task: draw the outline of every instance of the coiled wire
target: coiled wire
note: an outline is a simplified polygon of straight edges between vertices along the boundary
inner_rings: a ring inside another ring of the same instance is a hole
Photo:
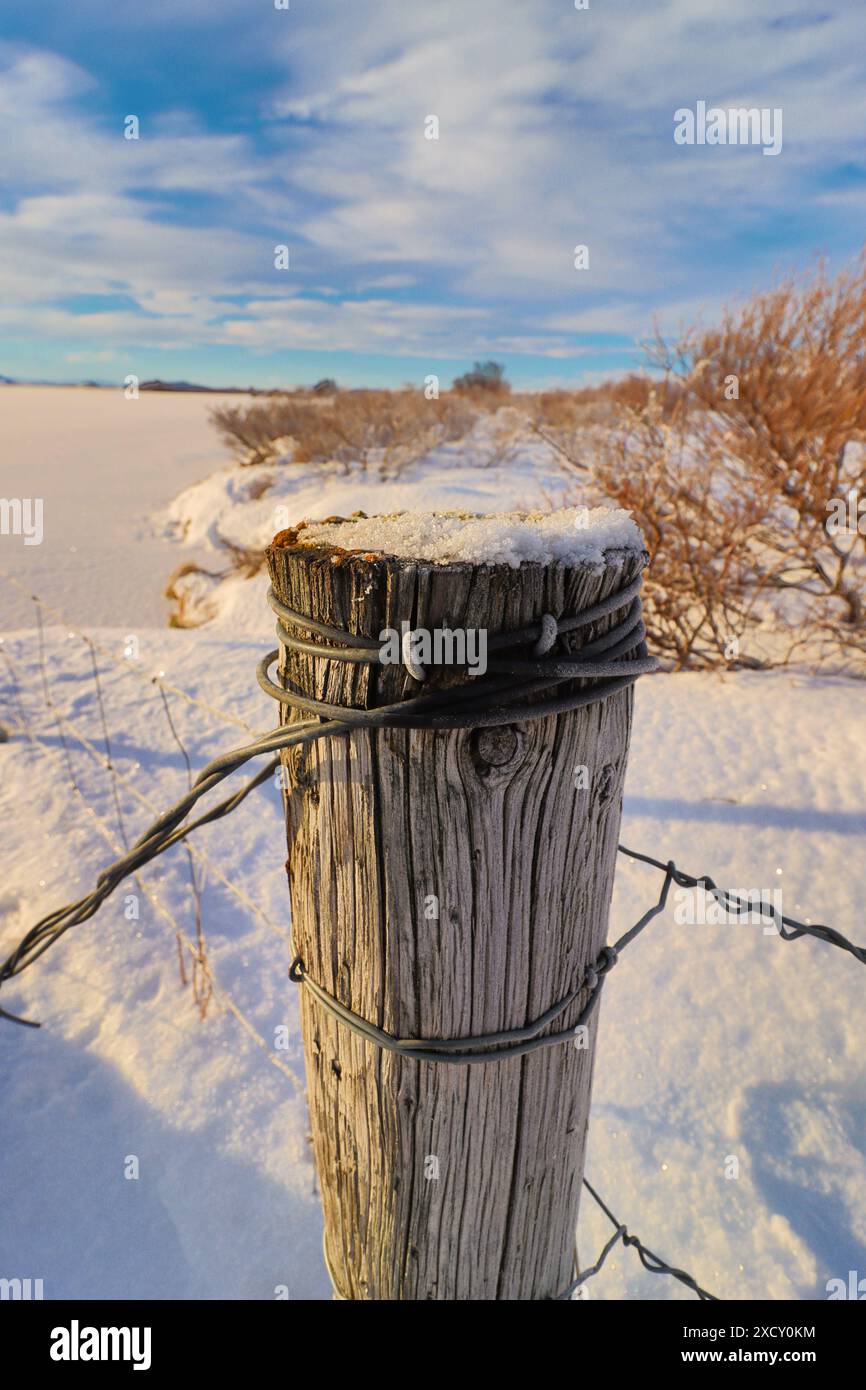
[[[129,850],[99,874],[94,889],[81,899],[54,910],[29,930],[0,967],[0,986],[31,965],[70,928],[89,919],[124,880],[198,828],[230,814],[256,788],[272,777],[280,761],[275,757],[235,793],[193,820],[186,819],[199,800],[253,758],[360,728],[421,728],[440,730],[493,726],[547,717],[603,700],[628,687],[641,675],[658,666],[647,653],[639,596],[640,577],[581,613],[558,618],[547,614],[529,626],[488,638],[492,678],[477,677],[468,683],[370,709],[358,709],[316,700],[293,687],[285,676],[278,685],[269,674],[281,651],[274,649],[259,662],[256,674],[261,689],[280,704],[309,716],[266,732],[248,744],[217,756],[202,769],[187,792],[157,818]],[[291,609],[271,588],[267,600],[278,618],[277,636],[285,650],[325,659],[372,665],[383,661],[379,642],[330,626]],[[557,636],[569,634],[620,611],[624,615],[607,632],[584,646],[574,661],[549,655],[554,623]],[[593,682],[588,687],[528,703],[532,696],[578,679]],[[510,654],[512,648],[531,645],[536,653],[525,660]],[[0,1016],[32,1027],[39,1024],[0,1009]],[[297,635],[299,629],[324,640],[318,642]],[[555,1008],[561,1013],[573,996]]]

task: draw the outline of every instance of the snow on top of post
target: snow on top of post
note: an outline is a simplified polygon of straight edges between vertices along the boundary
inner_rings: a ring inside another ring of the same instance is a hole
[[[508,512],[484,515],[455,511],[429,512],[402,512],[388,515],[303,523],[293,531],[292,544],[318,546],[438,563],[504,564],[517,568],[525,560],[539,563],[602,564],[606,550],[644,550],[644,540],[630,513],[622,509],[570,507],[548,512]]]

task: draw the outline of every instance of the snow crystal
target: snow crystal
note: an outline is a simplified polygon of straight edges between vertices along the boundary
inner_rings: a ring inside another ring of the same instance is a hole
[[[510,512],[482,515],[459,511],[401,512],[390,515],[305,523],[296,538],[299,545],[323,545],[444,564],[453,563],[504,564],[517,568],[524,561],[602,564],[605,552],[613,549],[641,550],[645,542],[627,510],[604,508],[569,507],[550,512]]]

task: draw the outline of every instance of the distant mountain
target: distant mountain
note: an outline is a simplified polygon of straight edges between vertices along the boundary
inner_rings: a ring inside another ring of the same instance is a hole
[[[224,394],[249,393],[256,388],[221,387],[217,388],[181,381],[172,382],[159,379],[154,379],[140,383],[139,391],[165,391],[215,393]]]
[[[104,387],[113,383],[102,382],[90,380],[73,382],[36,378],[10,378],[0,374],[0,384],[28,386],[53,387]]]
[[[140,383],[139,391],[150,391],[226,394],[267,394],[275,388],[237,387],[212,387],[184,381],[167,381],[160,379],[152,379]],[[46,379],[15,379],[0,374],[0,385],[50,386],[81,387],[105,389],[122,389],[122,383],[115,381],[84,380],[75,382],[67,381],[63,382]]]

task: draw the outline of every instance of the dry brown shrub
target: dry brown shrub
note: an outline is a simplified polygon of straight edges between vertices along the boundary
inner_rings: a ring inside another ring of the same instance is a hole
[[[480,414],[496,412],[502,407],[515,401],[515,397],[507,386],[499,390],[490,388],[466,387],[456,388],[442,396],[442,399],[455,399],[465,406],[470,408],[476,417]]]
[[[722,454],[697,454],[683,418],[663,419],[658,404],[652,401],[644,409],[625,408],[615,429],[604,435],[592,466],[593,481],[607,498],[630,511],[645,536],[651,562],[644,583],[644,611],[654,650],[673,668],[735,664],[734,651],[741,665],[763,664],[754,654],[738,651],[748,632],[758,621],[764,583],[749,542],[765,523],[769,507],[768,493],[733,487],[729,460]]]
[[[252,578],[263,568],[265,561],[264,550],[242,546],[218,534],[217,542],[228,563],[219,570],[211,570],[192,562],[185,562],[175,568],[169,577],[163,594],[175,605],[169,617],[169,626],[182,629],[195,628],[214,617],[217,611],[216,600],[217,586],[226,579],[233,577]]]
[[[196,608],[194,601],[194,588],[183,582],[193,577],[203,576],[205,580],[218,582],[227,576],[228,571],[210,571],[192,562],[184,562],[173,570],[168,579],[164,594],[175,606],[169,617],[168,625],[173,628],[187,629],[197,627],[215,615],[216,608],[212,605],[203,611],[201,607]]]
[[[629,414],[652,407],[661,411],[662,420],[669,420],[684,398],[680,384],[670,379],[655,380],[647,376],[631,374],[622,379],[584,388],[545,392],[528,399],[528,417],[532,430],[553,448],[568,467],[584,472],[590,472],[592,457],[596,450],[599,431],[614,429],[623,424]]]
[[[677,664],[730,664],[735,651],[741,664],[779,664],[800,648],[839,659],[859,673],[866,650],[866,534],[831,534],[827,526],[831,500],[866,493],[866,450],[850,448],[866,439],[866,259],[861,261],[831,280],[822,267],[805,276],[790,276],[773,289],[725,312],[718,329],[691,328],[672,344],[657,340],[652,359],[680,389],[665,409],[653,395],[645,406],[630,407],[603,442],[592,471],[607,494],[632,511],[646,534],[653,559],[647,590],[647,613],[657,644]]]
[[[386,472],[393,472],[442,443],[464,436],[476,418],[471,402],[451,393],[429,401],[419,389],[350,391],[314,400],[289,394],[276,396],[250,406],[221,408],[213,411],[213,421],[244,466],[285,460],[318,463],[337,461],[347,469],[354,462],[365,468],[374,460]]]
[[[565,426],[575,420],[607,423],[623,409],[639,410],[647,407],[651,400],[657,403],[664,419],[668,419],[684,397],[684,388],[673,378],[656,379],[648,375],[632,373],[622,378],[572,390],[562,389],[541,393],[536,398],[536,418],[551,425]]]
[[[805,277],[790,276],[774,288],[725,313],[719,329],[688,331],[673,347],[657,346],[657,359],[680,377],[691,398],[705,408],[698,413],[701,437],[713,444],[720,443],[741,465],[745,486],[770,488],[777,504],[761,539],[766,552],[764,563],[767,583],[776,590],[805,594],[810,625],[866,648],[866,611],[863,592],[866,534],[836,535],[827,532],[828,510],[832,498],[866,495],[866,451],[848,448],[866,439],[866,254],[832,280],[822,265]]]
[[[246,495],[247,500],[252,501],[258,500],[269,492],[274,485],[274,480],[273,476],[257,476],[252,479],[247,488]]]

